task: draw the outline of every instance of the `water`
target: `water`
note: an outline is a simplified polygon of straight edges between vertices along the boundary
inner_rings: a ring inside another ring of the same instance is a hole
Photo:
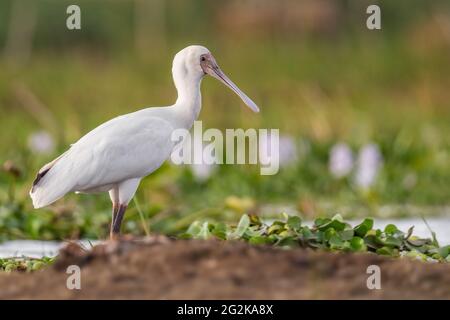
[[[20,257],[41,258],[45,256],[48,257],[53,257],[57,255],[60,249],[67,242],[49,241],[27,240],[16,240],[12,241],[8,241],[0,244],[0,258]],[[96,240],[94,241],[82,240],[77,242],[85,248],[89,248],[94,245],[100,242]]]
[[[23,256],[35,258],[39,258],[44,256],[53,257],[57,255],[59,250],[64,243],[65,242],[49,241],[23,240],[7,241],[0,244],[0,258],[13,257],[21,257]],[[374,228],[384,229],[387,224],[394,224],[401,230],[406,232],[409,227],[414,226],[414,235],[425,238],[431,238],[431,234],[423,221],[419,218],[409,218],[407,219],[377,219],[375,222]],[[434,218],[427,218],[427,221],[431,229],[436,232],[437,238],[441,246],[450,244],[450,217],[436,217]],[[94,241],[83,240],[78,242],[87,249],[101,241],[96,240]],[[360,220],[350,221],[353,226],[360,222]],[[312,222],[307,222],[308,224],[312,224]]]

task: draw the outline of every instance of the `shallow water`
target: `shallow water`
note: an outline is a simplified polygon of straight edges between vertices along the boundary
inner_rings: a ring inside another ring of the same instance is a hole
[[[52,257],[57,255],[60,248],[66,242],[27,240],[17,240],[5,242],[0,244],[0,258],[13,257],[21,257],[23,256],[35,258],[39,258],[45,256]],[[382,229],[388,224],[394,224],[401,230],[406,232],[409,227],[414,226],[414,230],[413,234],[420,237],[430,238],[431,234],[424,222],[419,218],[412,218],[407,219],[376,219],[374,227]],[[436,234],[440,245],[446,245],[450,244],[450,217],[436,217],[434,218],[427,218],[427,221],[430,227]],[[78,242],[87,249],[101,241],[96,240],[92,241],[86,240],[82,240]],[[349,221],[353,225],[359,224],[361,220]],[[312,222],[307,222],[307,224],[312,224]]]
[[[28,240],[15,240],[13,241],[8,241],[0,244],[0,258],[17,257],[28,257],[32,258],[53,257],[57,255],[60,248],[67,242],[50,241]],[[86,248],[90,248],[93,244],[94,245],[100,242],[96,240],[92,241],[88,240],[80,240],[82,241],[77,241],[80,245]]]

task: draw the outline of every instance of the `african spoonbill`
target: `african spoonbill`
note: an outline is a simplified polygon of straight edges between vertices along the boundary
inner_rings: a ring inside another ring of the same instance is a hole
[[[217,79],[234,91],[252,111],[259,112],[257,105],[234,84],[221,70],[209,50],[201,46],[194,45],[185,48],[175,55],[172,68],[173,79],[179,96],[174,105],[166,107],[154,107],[119,116],[100,125],[81,138],[59,157],[42,167],[37,174],[30,193],[35,209],[49,205],[70,192],[86,193],[109,192],[112,203],[112,220],[110,230],[110,238],[119,234],[123,217],[129,202],[133,197],[142,178],[157,170],[170,155],[176,142],[171,141],[171,133],[178,128],[190,129],[199,114],[201,107],[200,83],[204,76],[208,74]]]

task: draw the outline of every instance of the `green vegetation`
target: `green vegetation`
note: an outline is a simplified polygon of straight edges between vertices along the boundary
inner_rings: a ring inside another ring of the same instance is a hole
[[[254,245],[271,245],[283,247],[300,247],[333,251],[350,252],[369,252],[392,257],[406,256],[426,261],[450,262],[450,245],[440,247],[436,239],[424,239],[413,236],[413,226],[406,232],[402,232],[393,224],[387,225],[384,230],[373,229],[373,219],[367,218],[354,227],[344,221],[340,215],[336,215],[332,218],[317,218],[312,227],[305,225],[298,216],[289,216],[285,214],[283,220],[276,220],[268,224],[264,223],[255,215],[243,215],[237,225],[232,226],[221,223],[214,223],[194,221],[183,236],[184,238],[205,239],[215,238],[223,240],[242,240]]]
[[[81,0],[77,2],[82,7],[82,31],[69,31],[65,28],[66,8],[71,1],[29,1],[27,21],[37,12],[29,58],[6,51],[13,1],[0,1],[0,215],[0,241],[15,239],[106,239],[111,215],[108,195],[69,195],[50,207],[34,210],[28,195],[34,176],[40,167],[66,150],[68,146],[97,125],[113,117],[150,105],[169,105],[176,99],[170,73],[172,55],[188,44],[199,43],[209,47],[223,69],[261,108],[261,114],[255,115],[244,109],[237,98],[213,79],[205,79],[202,86],[203,108],[200,116],[205,128],[279,128],[281,134],[295,140],[297,161],[284,166],[276,176],[260,176],[257,166],[227,165],[216,168],[207,179],[199,179],[190,167],[167,164],[143,181],[125,217],[123,232],[142,236],[150,231],[179,236],[194,220],[207,220],[213,223],[234,223],[246,212],[270,218],[283,207],[287,206],[307,220],[330,216],[330,212],[340,212],[344,218],[382,217],[448,214],[450,191],[450,72],[448,25],[449,19],[449,1],[382,1],[382,31],[368,31],[365,27],[365,8],[360,1],[275,1],[273,17],[260,6],[250,6],[244,1],[224,1],[213,5],[208,0],[147,2],[165,4],[145,11],[156,15],[143,18],[145,32],[137,29],[135,4],[148,1],[115,1]],[[356,157],[365,144],[374,143],[382,154],[382,165],[374,183],[363,190],[354,184],[354,172],[337,179],[329,171],[330,149],[339,142],[345,142]],[[48,133],[53,140],[54,147],[45,152],[36,152],[30,145],[30,137],[41,131]],[[294,16],[308,13],[313,16]]]
[[[43,268],[50,265],[54,262],[55,258],[44,257],[39,259],[36,259],[24,257],[18,258],[6,258],[0,259],[0,271],[10,272],[13,271],[24,271],[29,272],[41,270]]]
[[[362,253],[367,252],[392,257],[407,257],[429,262],[450,262],[450,245],[440,246],[433,232],[433,238],[419,238],[413,235],[413,226],[404,233],[391,223],[382,230],[373,228],[374,219],[366,218],[359,224],[353,227],[348,223],[344,221],[341,215],[336,215],[331,218],[317,218],[311,226],[304,224],[299,216],[289,216],[283,212],[281,220],[274,220],[269,223],[265,223],[256,215],[242,215],[238,224],[234,225],[221,222],[213,223],[202,220],[197,220],[190,224],[186,231],[180,235],[178,239],[197,239],[206,240],[215,238],[221,240],[234,241],[241,240],[253,245],[269,245],[286,248],[294,248],[298,247],[338,252],[351,252]],[[14,258],[0,259],[0,271],[25,271],[29,272],[39,270],[44,267],[52,264],[57,257],[51,258],[46,257],[39,259],[22,257]]]

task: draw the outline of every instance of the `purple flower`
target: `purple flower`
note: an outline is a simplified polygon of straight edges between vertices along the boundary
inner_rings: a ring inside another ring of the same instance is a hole
[[[44,131],[39,131],[30,135],[28,139],[28,146],[33,153],[40,154],[51,154],[54,150],[55,146],[54,141],[50,134],[48,132]]]
[[[360,151],[358,156],[357,165],[357,169],[355,177],[355,184],[359,187],[365,189],[371,187],[374,183],[382,165],[382,156],[377,145],[375,144],[366,144]]]
[[[295,164],[298,160],[298,152],[296,143],[294,138],[293,138],[289,136],[281,136],[279,140],[279,156],[280,166],[287,166],[293,164]]]
[[[203,182],[209,179],[215,168],[214,159],[209,159],[206,161],[204,153],[205,146],[202,140],[194,137],[192,140],[193,148],[192,153],[194,162],[189,165],[195,179],[200,182]]]
[[[296,142],[293,137],[284,135],[279,137],[278,144],[278,148],[275,147],[272,151],[272,134],[269,133],[268,135],[261,135],[259,143],[259,155],[261,163],[265,163],[266,164],[271,162],[273,157],[275,160],[275,152],[278,152],[278,160],[281,167],[285,167],[294,164],[298,161],[298,150]]]
[[[211,165],[203,163],[204,164],[192,164],[191,163],[190,168],[195,179],[200,182],[203,182],[209,179],[215,168],[215,165]]]
[[[338,179],[346,176],[352,171],[354,161],[352,152],[350,148],[347,144],[343,143],[336,143],[332,148],[330,152],[329,163],[329,171],[334,177]]]

